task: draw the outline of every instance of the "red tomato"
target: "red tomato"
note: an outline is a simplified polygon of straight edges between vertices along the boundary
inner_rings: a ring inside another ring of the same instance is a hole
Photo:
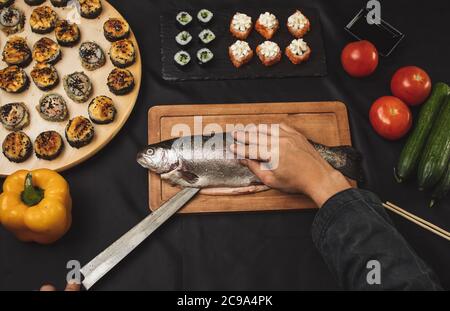
[[[399,139],[408,133],[412,125],[412,121],[413,117],[409,108],[404,102],[397,98],[392,96],[384,96],[374,102],[370,110],[370,122],[377,133],[381,136],[389,140],[395,140]]]
[[[412,66],[408,66],[399,69],[393,76],[391,82],[391,90],[393,95],[397,97],[406,103],[413,106],[422,104],[426,100],[430,94],[432,86],[431,80],[429,76],[425,71],[418,67]]]
[[[371,75],[376,69],[378,65],[378,52],[375,46],[371,42],[365,40],[349,43],[343,50],[341,56],[341,60],[344,70],[350,75],[354,77],[365,77]]]

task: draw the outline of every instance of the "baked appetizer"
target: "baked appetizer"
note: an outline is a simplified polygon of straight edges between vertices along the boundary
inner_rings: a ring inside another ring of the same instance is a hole
[[[214,57],[214,55],[212,51],[210,49],[206,48],[201,48],[203,49],[198,50],[197,55],[197,60],[199,64],[200,65],[202,66],[210,64]]]
[[[205,26],[211,23],[214,15],[213,14],[212,12],[206,9],[202,9],[198,12],[197,17],[198,21],[204,26]]]
[[[25,67],[29,65],[32,59],[31,52],[30,48],[29,48],[25,39],[17,36],[12,36],[14,37],[10,37],[5,46],[2,54],[4,62],[8,64],[9,66],[16,65],[21,67]]]
[[[119,40],[126,39],[130,36],[130,27],[128,23],[124,20],[119,18],[110,18],[104,23],[103,27],[104,35],[107,40],[111,42],[114,42]]]
[[[93,123],[98,124],[108,124],[113,122],[115,118],[117,112],[113,102],[111,98],[104,96],[96,96],[91,102],[88,107],[88,112],[89,116]]]
[[[182,69],[183,69],[187,68],[191,61],[191,57],[189,53],[185,51],[181,50],[182,51],[178,51],[174,56],[174,61],[177,66]]]
[[[213,41],[214,41],[216,37],[214,33],[209,29],[205,29],[201,31],[198,36],[201,43],[205,44],[209,44]]]
[[[106,62],[106,58],[104,53],[102,49],[99,45],[94,42],[85,42],[80,45],[79,51],[79,56],[81,60],[83,67],[87,70],[92,71],[102,67]]]
[[[38,88],[43,91],[48,91],[54,88],[58,85],[59,81],[59,77],[58,73],[56,69],[53,65],[46,63],[36,63],[30,74],[33,81]]]
[[[27,160],[31,156],[33,149],[32,143],[29,137],[23,132],[19,131],[20,132],[14,132],[7,135],[2,144],[3,153],[7,159],[11,162],[17,163],[21,163]]]
[[[256,51],[257,54],[264,66],[271,66],[279,62],[281,59],[282,54],[280,49],[278,45],[274,42],[270,41],[266,41],[261,44],[257,46]]]
[[[70,0],[50,0],[51,4],[55,7],[66,7],[69,1]]]
[[[252,60],[254,54],[248,43],[244,41],[238,40],[236,42],[229,47],[228,51],[230,59],[233,65],[237,68],[239,68],[245,64],[251,61],[251,58]]]
[[[192,35],[187,31],[181,31],[175,38],[175,40],[180,47],[185,48],[189,46],[189,45],[192,41]]]
[[[193,19],[191,15],[187,12],[182,11],[177,14],[176,19],[177,27],[181,29],[185,28],[191,25]]]
[[[311,54],[311,49],[303,39],[294,39],[286,49],[285,52],[286,55],[293,64],[299,64],[308,60]]]
[[[31,6],[36,6],[40,5],[46,1],[47,0],[25,0],[25,3]]]
[[[287,27],[290,33],[297,39],[303,37],[310,29],[310,22],[307,17],[303,15],[301,11],[297,10],[296,12],[289,17],[287,23]]]
[[[0,11],[0,28],[5,34],[9,35],[17,33],[23,31],[25,23],[25,17],[24,12],[12,6],[4,8]]]
[[[101,0],[78,0],[80,7],[81,12],[80,13],[82,17],[89,19],[94,19],[98,17],[102,12],[102,4]]]
[[[68,142],[72,147],[77,148],[81,148],[89,144],[93,140],[95,133],[94,127],[92,123],[86,118],[82,116],[78,116],[69,121],[66,127],[65,131],[65,135]]]
[[[279,27],[279,22],[275,15],[269,12],[265,12],[264,14],[261,14],[255,24],[255,28],[266,40],[270,40],[274,35],[278,29]]]
[[[128,70],[126,69],[114,68],[107,78],[107,85],[109,89],[113,94],[118,95],[125,95],[131,92],[135,85],[135,80],[133,74]]]
[[[131,66],[136,60],[136,53],[134,45],[132,41],[128,39],[123,39],[125,40],[120,40],[112,43],[110,51],[110,58],[115,67],[124,68]]]
[[[29,125],[30,121],[30,115],[28,110],[24,103],[10,103],[0,107],[0,120],[3,125],[7,130],[14,131],[20,130],[24,128]]]
[[[54,10],[48,6],[42,6],[33,10],[30,17],[30,24],[31,28],[34,33],[42,34],[46,34],[51,32],[55,29],[56,23],[58,19],[58,16]]]
[[[245,40],[250,34],[253,26],[251,17],[245,14],[241,13],[236,13],[233,17],[230,24],[230,31],[232,35],[238,39],[243,40]]]
[[[6,7],[8,7],[13,4],[15,0],[0,0],[0,9],[2,9]]]
[[[51,161],[55,159],[60,155],[64,148],[64,144],[63,139],[59,133],[55,131],[46,131],[38,135],[34,143],[34,150],[37,158],[45,160]]]
[[[83,72],[75,72],[64,77],[63,82],[64,88],[69,98],[79,103],[83,103],[87,101],[91,95],[93,90],[92,84],[88,76]]]
[[[42,97],[39,102],[39,105],[35,106],[40,115],[43,119],[52,122],[61,122],[66,120],[69,114],[66,102],[63,97],[58,94],[50,93],[52,94],[47,94]]]
[[[80,40],[80,31],[78,26],[74,23],[70,23],[66,20],[60,20],[56,22],[55,31],[55,36],[56,38],[58,43],[62,46],[67,47],[71,47],[77,44]]]
[[[59,44],[47,37],[43,37],[34,44],[32,53],[34,61],[41,63],[48,63],[53,65],[57,63],[61,58],[61,52]]]
[[[26,90],[29,86],[29,79],[27,75],[23,69],[17,66],[10,66],[0,71],[0,88],[5,91],[9,93],[20,93]]]

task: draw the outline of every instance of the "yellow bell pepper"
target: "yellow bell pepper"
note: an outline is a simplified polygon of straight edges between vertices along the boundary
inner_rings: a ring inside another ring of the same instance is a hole
[[[17,172],[7,177],[3,185],[3,192],[0,196],[0,223],[8,230],[15,234],[19,240],[29,242],[33,241],[42,244],[50,244],[61,238],[70,229],[72,218],[71,214],[72,202],[68,184],[62,176],[55,172],[47,169],[41,169],[30,172],[23,170]]]

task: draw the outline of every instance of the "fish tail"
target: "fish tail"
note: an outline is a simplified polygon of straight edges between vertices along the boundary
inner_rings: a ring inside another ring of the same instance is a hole
[[[363,158],[361,153],[355,149],[349,146],[330,147],[331,152],[336,154],[338,160],[334,161],[328,161],[332,166],[343,174],[347,177],[362,183],[365,181],[364,172],[362,165],[362,160]]]

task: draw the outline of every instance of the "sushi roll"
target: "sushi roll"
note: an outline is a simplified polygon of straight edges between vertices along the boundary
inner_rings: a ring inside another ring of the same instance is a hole
[[[74,23],[70,23],[66,20],[60,20],[56,22],[55,32],[55,36],[56,38],[58,43],[62,46],[67,47],[71,47],[75,45],[80,41],[80,36],[81,38],[79,27]]]
[[[81,44],[79,51],[79,56],[81,60],[83,67],[87,70],[92,71],[102,67],[106,62],[106,58],[104,53],[102,49],[99,45],[94,42],[85,42]]]
[[[33,81],[38,88],[43,91],[48,91],[54,88],[58,85],[59,81],[59,77],[58,73],[56,69],[53,65],[46,63],[36,63],[30,74]]]
[[[45,95],[40,99],[39,103],[36,107],[37,111],[44,120],[52,122],[61,122],[66,120],[69,114],[66,102],[63,97],[58,94],[51,93]]]
[[[270,41],[266,41],[257,46],[256,51],[257,54],[264,66],[270,66],[274,65],[280,61],[282,56],[281,50],[280,49],[277,43]]]
[[[175,39],[177,43],[180,47],[185,48],[192,42],[192,35],[187,31],[181,31],[175,38]]]
[[[277,31],[279,27],[279,22],[275,15],[269,12],[265,12],[264,14],[261,14],[255,24],[255,28],[266,40],[270,40],[275,34]]]
[[[82,116],[78,116],[69,121],[66,127],[65,131],[65,135],[69,145],[73,147],[78,149],[83,147],[91,143],[95,135],[94,125],[86,118]]]
[[[301,11],[297,10],[296,12],[289,17],[287,23],[287,27],[290,33],[296,38],[301,38],[310,30],[311,24],[309,20]]]
[[[233,17],[230,24],[230,31],[232,35],[238,39],[243,40],[245,40],[250,34],[252,30],[253,25],[251,17],[243,13],[242,13],[237,12]]]
[[[48,6],[42,6],[33,10],[30,17],[30,24],[32,32],[39,34],[46,34],[52,32],[55,28],[58,17],[57,13],[53,9]]]
[[[129,93],[134,89],[135,85],[135,80],[133,74],[129,70],[125,69],[115,68],[108,76],[107,81],[107,85],[109,89],[113,94],[118,95],[125,95]]]
[[[25,3],[31,6],[35,6],[40,5],[46,1],[44,0],[25,0]]]
[[[206,48],[201,48],[203,49],[198,50],[197,54],[197,58],[199,65],[205,65],[210,64],[214,57],[214,55],[212,51],[210,49]]]
[[[17,66],[10,66],[0,71],[0,88],[6,92],[16,94],[21,93],[28,89],[29,85],[29,79],[27,75],[23,69]]]
[[[178,51],[174,56],[174,60],[177,66],[178,66],[181,68],[185,68],[189,65],[191,61],[191,57],[189,53],[185,51]]]
[[[311,53],[311,49],[303,39],[294,39],[286,49],[285,52],[286,55],[292,63],[296,65],[306,61],[310,58]]]
[[[37,158],[49,161],[56,159],[62,152],[64,148],[64,143],[63,139],[59,133],[55,131],[45,131],[38,135],[34,143],[34,150]]]
[[[29,65],[32,59],[31,52],[30,48],[29,48],[25,39],[17,36],[12,36],[7,42],[5,46],[2,54],[4,62],[11,66],[16,65],[20,67],[25,67]]]
[[[36,62],[43,63],[48,63],[53,65],[57,63],[61,58],[62,53],[61,52],[59,44],[47,37],[43,37],[34,44],[32,54],[33,58]]]
[[[85,73],[81,72],[75,72],[64,77],[63,82],[64,88],[69,98],[79,103],[83,103],[87,101],[92,94],[93,90],[92,84],[89,78]]]
[[[179,12],[176,17],[177,26],[181,29],[186,28],[192,24],[193,17],[187,12],[183,11],[181,12]]]
[[[12,6],[4,8],[0,11],[0,29],[7,35],[11,35],[23,31],[25,23],[25,17],[24,12]]]
[[[129,38],[131,30],[129,25],[125,20],[118,18],[110,18],[104,23],[103,28],[104,35],[107,40],[111,42],[114,42],[120,40]]]
[[[70,0],[50,0],[51,4],[55,7],[66,7],[69,1]]]
[[[113,122],[115,118],[117,112],[112,99],[106,96],[96,96],[91,102],[88,107],[88,113],[90,118],[93,123],[98,124],[108,124]]]
[[[214,41],[216,37],[214,33],[209,29],[205,29],[201,31],[198,36],[201,43],[205,44],[209,44],[213,41]]]
[[[249,62],[250,62],[254,55],[253,51],[248,43],[244,41],[238,40],[235,43],[230,46],[228,52],[229,52],[229,56],[232,63],[236,68],[239,68],[245,64]]]
[[[20,163],[24,162],[31,156],[33,149],[32,143],[30,138],[22,131],[17,131],[19,132],[14,132],[7,135],[2,144],[2,149],[3,153],[7,159],[11,162],[16,163]]]
[[[47,0],[25,0],[25,3],[31,6],[37,6],[42,4]]]
[[[82,17],[89,19],[94,19],[101,15],[103,9],[101,0],[78,0],[80,7],[81,12],[80,13]]]
[[[132,41],[128,39],[123,39],[125,40],[120,40],[112,43],[110,50],[110,58],[114,66],[121,68],[126,68],[134,64],[136,60],[136,53],[134,45]]]
[[[203,25],[207,25],[210,24],[213,18],[213,13],[210,11],[206,9],[202,9],[198,12],[197,17],[198,21]]]
[[[6,130],[13,131],[23,130],[22,129],[29,125],[30,121],[30,115],[28,110],[24,103],[10,103],[0,107],[0,120]]]
[[[3,8],[11,6],[13,3],[14,5],[15,0],[0,0],[0,9],[4,9]]]

